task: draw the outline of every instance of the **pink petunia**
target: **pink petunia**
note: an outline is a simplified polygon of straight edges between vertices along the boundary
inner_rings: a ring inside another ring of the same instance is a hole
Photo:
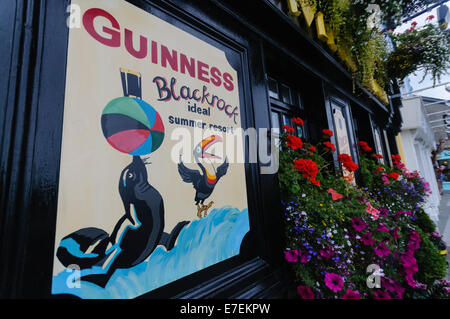
[[[297,291],[301,298],[304,299],[313,299],[316,297],[310,288],[311,287],[299,285],[297,288]]]
[[[395,293],[397,294],[397,298],[400,299],[404,298],[403,297],[403,294],[405,290],[405,288],[403,288],[400,284],[400,283],[394,281],[394,285]]]
[[[362,235],[361,238],[360,238],[364,245],[370,245],[370,246],[374,244],[374,240],[372,238],[370,233],[366,233]]]
[[[362,231],[365,227],[366,229],[367,224],[362,221],[362,220],[357,217],[353,217],[352,220],[352,224],[353,228],[357,231]]]
[[[288,251],[284,251],[285,256],[285,260],[289,262],[298,262],[298,250],[290,250]]]
[[[385,291],[377,290],[375,292],[374,290],[375,299],[391,299],[391,297],[389,293]]]
[[[333,273],[326,273],[325,276],[324,280],[327,287],[334,292],[341,291],[344,285],[344,282],[341,276],[337,274]]]
[[[384,223],[380,223],[377,228],[377,230],[381,232],[386,232],[390,230],[385,226],[385,224]]]
[[[395,288],[394,284],[395,282],[393,280],[386,277],[381,277],[381,287],[391,292],[395,292]]]
[[[308,252],[309,251],[306,251],[298,250],[298,255],[300,259],[300,262],[303,263],[307,263],[311,258],[311,257]]]
[[[399,232],[398,234],[399,229],[397,226],[396,228],[392,230],[392,235],[394,239],[397,239],[399,236]]]
[[[390,253],[390,251],[387,246],[384,242],[380,242],[376,248],[375,249],[375,254],[379,256],[380,257],[385,257],[389,255]]]
[[[327,247],[326,249],[321,249],[319,252],[319,253],[322,257],[326,259],[330,259],[334,254],[334,253],[331,247]]]
[[[359,291],[355,291],[348,289],[347,290],[341,298],[342,299],[360,299],[360,295]]]

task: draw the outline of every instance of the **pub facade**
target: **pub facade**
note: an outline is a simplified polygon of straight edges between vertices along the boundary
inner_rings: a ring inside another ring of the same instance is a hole
[[[401,125],[398,99],[382,100],[355,81],[351,73],[326,46],[309,33],[290,16],[286,1],[73,0],[17,1],[2,9],[0,36],[4,45],[0,48],[3,76],[0,80],[1,111],[0,214],[0,269],[1,297],[66,298],[285,298],[289,282],[283,259],[283,223],[277,174],[273,168],[275,143],[284,126],[294,117],[302,117],[304,124],[295,134],[313,144],[320,139],[322,128],[334,131],[331,142],[337,146],[334,162],[340,153],[349,153],[358,164],[357,141],[365,141],[386,159],[398,153],[395,140]],[[222,150],[232,144],[226,136],[243,131],[246,138],[231,153]],[[393,84],[388,95],[398,94],[398,88]]]

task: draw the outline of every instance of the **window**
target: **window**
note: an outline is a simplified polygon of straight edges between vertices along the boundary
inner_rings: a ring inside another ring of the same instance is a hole
[[[383,156],[383,158],[378,161],[384,164],[389,163],[389,159],[387,160],[386,161],[387,155],[383,143],[384,141],[382,137],[380,127],[372,121],[373,131],[375,149],[374,152]]]
[[[268,93],[270,98],[271,112],[271,122],[272,128],[277,134],[281,134],[284,125],[289,125],[295,129],[295,135],[302,138],[307,138],[306,121],[304,114],[304,109],[300,92],[294,88],[294,87],[268,76],[267,81]],[[294,125],[291,120],[295,117],[301,117],[305,124],[301,127]]]

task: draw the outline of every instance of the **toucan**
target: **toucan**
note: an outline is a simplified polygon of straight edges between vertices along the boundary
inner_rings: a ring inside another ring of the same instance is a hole
[[[211,195],[216,185],[222,176],[226,175],[229,164],[227,159],[225,156],[225,161],[216,169],[212,168],[212,171],[208,171],[200,161],[200,159],[220,159],[219,156],[206,152],[211,146],[218,142],[222,142],[222,138],[216,134],[202,140],[194,149],[193,153],[195,161],[200,168],[200,170],[195,170],[187,168],[183,163],[180,156],[180,161],[178,165],[178,171],[183,181],[187,183],[192,183],[196,192],[194,201],[197,206],[200,204],[203,205],[205,200]]]

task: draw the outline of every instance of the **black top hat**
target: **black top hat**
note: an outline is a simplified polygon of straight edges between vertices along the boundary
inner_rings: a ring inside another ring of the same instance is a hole
[[[123,68],[120,68],[122,84],[123,88],[124,96],[135,97],[141,99],[142,99],[142,83],[141,74],[137,72]]]

